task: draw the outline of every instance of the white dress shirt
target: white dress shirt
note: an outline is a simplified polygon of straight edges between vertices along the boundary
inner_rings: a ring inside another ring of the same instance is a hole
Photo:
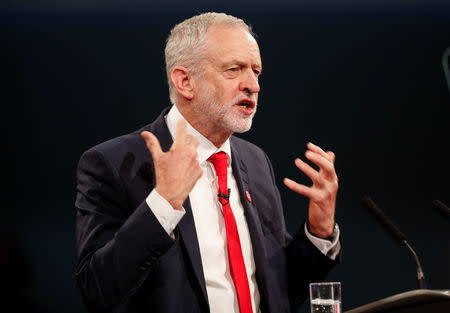
[[[189,195],[199,246],[210,309],[212,313],[239,313],[237,295],[231,275],[229,266],[225,225],[221,205],[217,198],[218,184],[214,166],[206,160],[214,153],[222,151],[228,155],[227,186],[231,189],[230,198],[230,203],[236,222],[240,239],[250,290],[253,312],[259,312],[260,296],[255,276],[256,272],[251,241],[247,223],[244,214],[244,210],[240,199],[236,181],[232,173],[231,162],[231,150],[229,139],[219,148],[215,147],[212,143],[190,125],[187,123],[187,133],[195,137],[199,143],[197,150],[199,164],[204,173],[194,186]],[[184,209],[175,211],[168,202],[153,189],[146,201],[156,217],[170,236],[174,237],[173,231],[185,213]],[[340,249],[338,238],[339,234],[338,227],[333,242],[312,236],[305,228],[305,232],[313,244],[323,253],[334,260]],[[180,119],[185,119],[174,105],[165,118],[170,132],[174,139],[176,127]]]

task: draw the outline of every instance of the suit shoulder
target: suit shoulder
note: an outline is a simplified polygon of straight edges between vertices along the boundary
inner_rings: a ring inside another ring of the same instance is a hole
[[[134,151],[138,147],[143,146],[143,140],[140,135],[142,129],[117,137],[113,138],[89,148],[84,154],[94,153],[96,152],[101,154],[106,157],[116,155],[123,155],[130,151]]]
[[[101,143],[87,150],[84,154],[95,153],[95,152],[100,153],[107,158],[114,157],[121,159],[125,156],[131,153],[145,155],[149,153],[147,149],[144,141],[140,135],[141,131],[152,131],[158,138],[157,132],[168,133],[167,127],[165,123],[164,117],[167,113],[170,107],[166,107],[161,113],[153,122],[133,132],[117,137],[111,139]]]
[[[248,169],[249,173],[252,172],[255,177],[260,177],[262,173],[266,173],[274,181],[274,174],[270,159],[264,150],[256,145],[243,139],[238,137],[232,136],[230,140],[232,151],[242,165],[243,166]]]
[[[232,146],[236,148],[240,151],[250,155],[267,158],[267,155],[263,149],[256,145],[248,141],[238,137],[234,136],[233,135],[230,139]]]

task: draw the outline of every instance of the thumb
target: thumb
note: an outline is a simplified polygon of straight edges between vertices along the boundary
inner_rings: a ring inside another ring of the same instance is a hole
[[[146,143],[146,145],[150,152],[154,160],[159,158],[160,155],[163,154],[159,141],[153,133],[147,131],[143,131],[142,133],[141,131],[141,136],[144,140]]]

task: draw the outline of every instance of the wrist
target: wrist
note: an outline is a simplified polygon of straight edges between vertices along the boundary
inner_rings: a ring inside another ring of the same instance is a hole
[[[316,227],[313,227],[310,223],[308,218],[306,221],[306,225],[308,232],[312,235],[321,239],[330,240],[328,241],[333,241],[336,227],[336,223],[334,221],[332,227],[326,230],[320,229]]]
[[[174,210],[178,210],[178,211],[182,210],[183,201],[178,200],[177,197],[173,196],[172,197],[163,191],[165,190],[161,191],[156,185],[155,189],[161,197],[162,197],[171,205]]]

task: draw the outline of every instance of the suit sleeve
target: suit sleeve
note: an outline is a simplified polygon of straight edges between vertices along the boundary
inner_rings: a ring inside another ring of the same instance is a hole
[[[291,311],[296,312],[300,305],[304,302],[308,295],[309,291],[309,283],[319,281],[323,281],[328,273],[336,264],[340,262],[340,253],[335,261],[324,255],[307,237],[302,226],[293,237],[288,233],[284,221],[284,217],[281,212],[280,217],[282,221],[280,225],[283,234],[280,238],[280,244],[284,247],[286,258],[289,301],[291,306]],[[282,212],[281,198],[276,183],[272,165],[266,154],[266,158],[270,169],[272,180],[274,190],[278,209]]]
[[[78,257],[76,267],[76,281],[90,312],[121,312],[131,298],[142,284],[156,262],[175,242],[162,227],[144,200],[137,208],[130,208],[124,186],[116,170],[100,151],[90,150],[81,157],[77,172],[77,196],[76,200],[77,214],[77,235]]]

